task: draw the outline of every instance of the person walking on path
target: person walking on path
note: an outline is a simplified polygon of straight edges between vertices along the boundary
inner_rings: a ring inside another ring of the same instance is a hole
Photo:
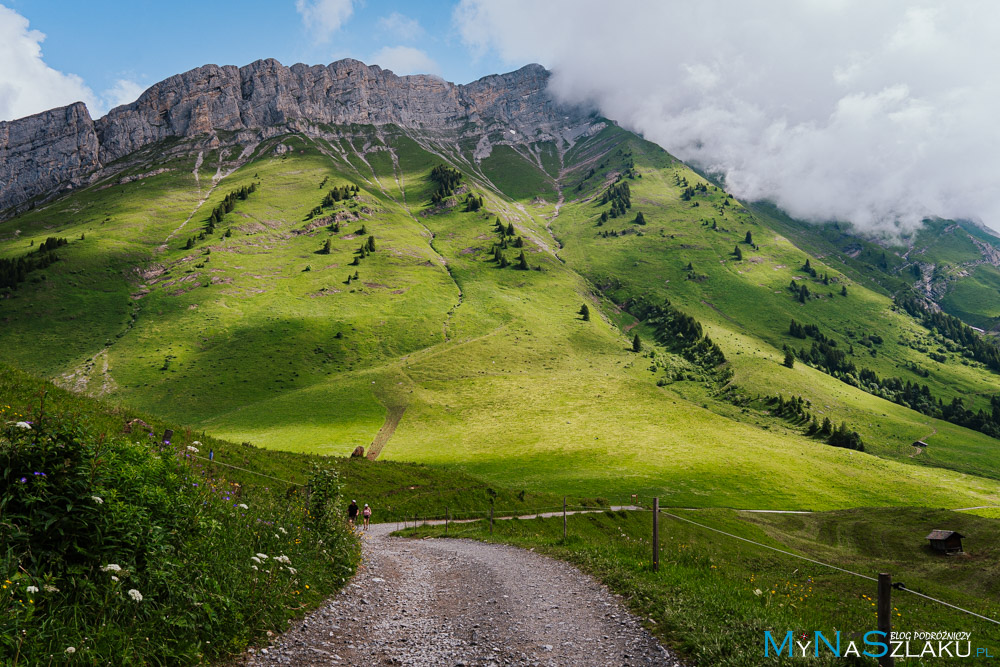
[[[363,528],[366,532],[369,528],[370,519],[372,511],[369,505],[366,503],[362,512],[363,518]]]
[[[359,510],[356,500],[352,500],[348,508],[348,515],[349,525],[353,530],[358,516]]]

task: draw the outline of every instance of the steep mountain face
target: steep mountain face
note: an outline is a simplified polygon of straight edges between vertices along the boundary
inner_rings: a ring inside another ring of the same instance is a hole
[[[457,85],[426,75],[400,77],[387,70],[348,59],[325,66],[284,65],[270,58],[243,67],[207,65],[170,78],[151,87],[136,102],[116,108],[94,123],[82,103],[1,124],[0,211],[62,186],[79,184],[109,165],[150,144],[169,138],[205,135],[215,138],[218,131],[255,135],[259,139],[293,129],[300,131],[320,125],[394,125],[435,135],[482,136],[499,130],[509,134],[505,141],[518,144],[550,139],[587,120],[587,111],[557,105],[546,93],[549,72],[538,65],[529,65],[508,74],[490,76],[467,85]]]
[[[79,102],[68,106],[51,110],[11,122],[0,122],[0,210],[42,193],[83,185],[100,166],[98,139],[94,124],[85,105]]]

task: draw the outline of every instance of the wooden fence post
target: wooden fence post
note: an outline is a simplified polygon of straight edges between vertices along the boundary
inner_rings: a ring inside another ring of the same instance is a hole
[[[659,498],[654,496],[653,503],[653,534],[652,538],[653,560],[653,570],[658,572],[659,566],[659,531],[658,526],[659,504]]]
[[[565,540],[567,537],[567,503],[566,496],[564,496],[563,503],[563,539]]]
[[[492,537],[493,533],[493,525],[494,521],[493,514],[493,507],[491,504],[490,509],[489,515],[490,529],[490,534]]]
[[[878,576],[877,605],[877,628],[880,632],[884,632],[883,642],[890,646],[891,628],[891,612],[892,608],[891,597],[892,581],[891,574],[881,572]],[[879,667],[893,667],[894,663],[890,649],[885,655],[879,658]]]

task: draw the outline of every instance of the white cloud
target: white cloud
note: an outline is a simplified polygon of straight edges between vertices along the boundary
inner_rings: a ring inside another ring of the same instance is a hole
[[[372,63],[392,71],[397,75],[420,74],[433,74],[437,75],[441,72],[439,65],[423,51],[413,47],[405,46],[396,46],[392,47],[383,47],[372,56]]]
[[[419,39],[425,35],[425,31],[417,20],[394,11],[387,16],[380,17],[377,22],[377,26],[382,30],[391,34],[399,41],[410,42]]]
[[[0,120],[9,120],[19,118],[78,101],[86,102],[92,113],[101,108],[93,92],[79,76],[63,73],[49,67],[43,60],[41,44],[46,35],[36,30],[30,30],[28,19],[0,4]]]
[[[295,6],[297,11],[302,17],[303,23],[309,31],[313,33],[319,41],[327,41],[349,19],[353,12],[354,0],[296,0]]]
[[[728,186],[743,198],[771,198],[795,216],[813,220],[846,219],[876,229],[916,225],[925,215],[976,219],[1000,230],[1000,122],[1000,79],[993,71],[1000,59],[1000,5],[984,0],[962,2],[893,0],[874,3],[867,0],[742,2],[704,0],[700,3],[623,1],[610,10],[599,0],[504,0],[463,0],[453,15],[466,44],[475,52],[493,51],[513,66],[536,60],[553,69],[552,91],[567,101],[596,103],[604,113],[682,157],[725,176]]]
[[[112,87],[104,91],[102,95],[102,100],[105,107],[109,109],[135,101],[145,89],[145,87],[131,80],[125,79],[118,79]]]

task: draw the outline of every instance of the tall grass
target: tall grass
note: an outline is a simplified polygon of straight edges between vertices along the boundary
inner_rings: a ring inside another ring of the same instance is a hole
[[[340,481],[336,472],[315,465],[307,485],[286,490],[232,483],[195,458],[199,443],[179,446],[158,442],[152,434],[98,435],[83,415],[47,413],[43,399],[30,415],[10,413],[0,432],[0,660],[11,665],[58,664],[188,664],[237,652],[260,635],[285,629],[291,617],[341,586],[353,572],[358,559],[358,545],[340,520]]]

